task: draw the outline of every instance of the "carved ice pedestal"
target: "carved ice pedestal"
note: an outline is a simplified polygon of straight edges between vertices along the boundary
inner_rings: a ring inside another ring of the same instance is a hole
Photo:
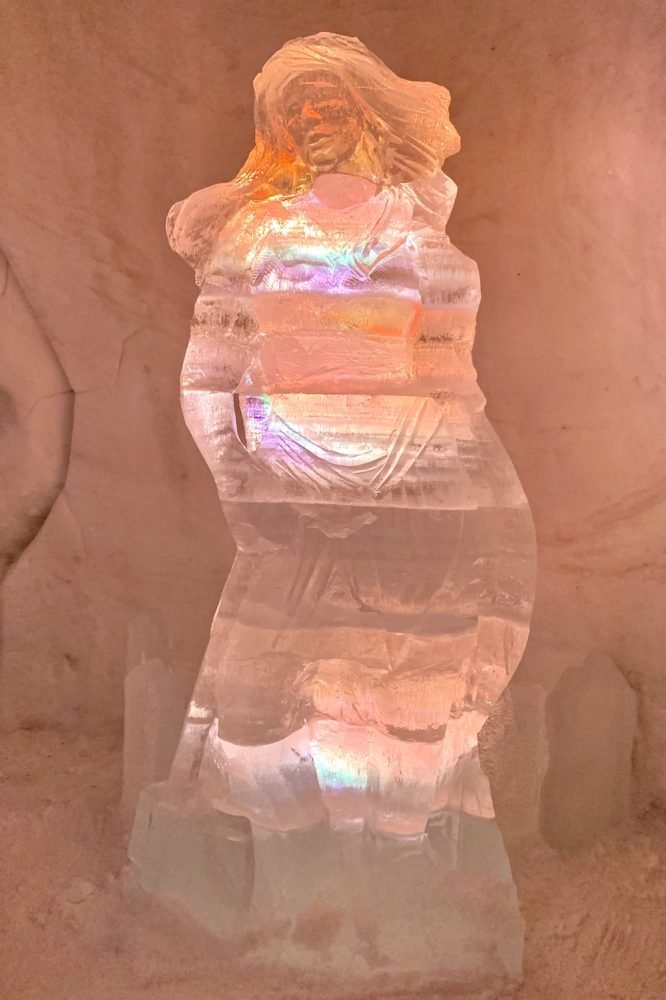
[[[449,809],[431,817],[423,838],[395,837],[333,830],[326,821],[304,830],[276,832],[253,827],[246,819],[213,810],[194,800],[178,802],[167,783],[150,787],[140,799],[130,853],[140,871],[141,885],[202,924],[209,932],[232,943],[234,954],[337,974],[365,976],[383,972],[439,978],[447,982],[482,983],[500,978],[520,977],[524,929],[505,849],[496,822]]]
[[[444,87],[399,80],[355,39],[323,34],[285,44],[256,79],[256,147],[235,180],[196,193],[170,210],[168,228],[171,244],[195,269],[200,291],[182,376],[183,413],[212,474],[239,552],[224,589],[169,780],[142,793],[130,849],[144,888],[169,898],[210,930],[258,958],[347,972],[418,971],[456,982],[519,974],[523,932],[513,882],[478,757],[477,734],[517,665],[526,641],[533,592],[534,542],[530,511],[514,469],[486,419],[471,357],[479,289],[477,266],[452,246],[444,230],[456,190],[439,166],[458,146]]]

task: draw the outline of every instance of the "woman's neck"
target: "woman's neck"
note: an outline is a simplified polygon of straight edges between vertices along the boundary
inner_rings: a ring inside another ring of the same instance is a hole
[[[322,173],[317,175],[313,183],[311,190],[320,202],[334,209],[344,208],[356,204],[366,202],[378,192],[379,185],[368,178],[348,173],[339,173]]]

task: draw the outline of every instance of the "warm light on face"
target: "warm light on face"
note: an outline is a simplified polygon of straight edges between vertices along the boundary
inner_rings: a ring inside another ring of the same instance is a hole
[[[290,138],[305,163],[317,172],[330,172],[353,157],[362,132],[362,117],[343,82],[329,74],[306,73],[296,78],[285,90],[285,122]]]

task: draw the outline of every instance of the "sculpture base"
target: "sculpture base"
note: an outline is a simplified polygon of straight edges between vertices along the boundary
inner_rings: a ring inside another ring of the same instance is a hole
[[[348,976],[381,973],[407,973],[437,978],[449,983],[481,984],[499,978],[520,979],[524,929],[507,855],[496,822],[447,811],[432,817],[423,838],[386,838],[362,833],[334,831],[324,824],[306,830],[275,833],[253,828],[247,819],[204,808],[194,800],[180,800],[167,783],[150,786],[141,796],[129,849],[142,887],[189,915],[212,934],[232,944],[236,954],[246,954],[248,958]]]

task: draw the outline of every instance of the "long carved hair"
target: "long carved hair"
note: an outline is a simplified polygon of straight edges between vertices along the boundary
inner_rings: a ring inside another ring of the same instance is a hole
[[[446,157],[458,151],[461,141],[448,116],[450,96],[445,87],[431,83],[403,80],[391,71],[356,38],[324,32],[289,41],[268,60],[254,81],[255,101],[255,145],[234,180],[205,188],[173,206],[167,218],[167,231],[172,247],[199,272],[209,246],[229,219],[245,204],[279,195],[283,197],[306,191],[314,181],[313,171],[303,160],[288,130],[285,92],[301,77],[307,77],[306,86],[312,87],[317,73],[340,80],[362,117],[363,127],[355,156],[360,166],[365,162],[379,166],[378,181],[384,185],[409,184],[420,186],[419,181],[438,177],[444,182],[440,167]],[[456,188],[450,181],[446,201],[452,203]]]

